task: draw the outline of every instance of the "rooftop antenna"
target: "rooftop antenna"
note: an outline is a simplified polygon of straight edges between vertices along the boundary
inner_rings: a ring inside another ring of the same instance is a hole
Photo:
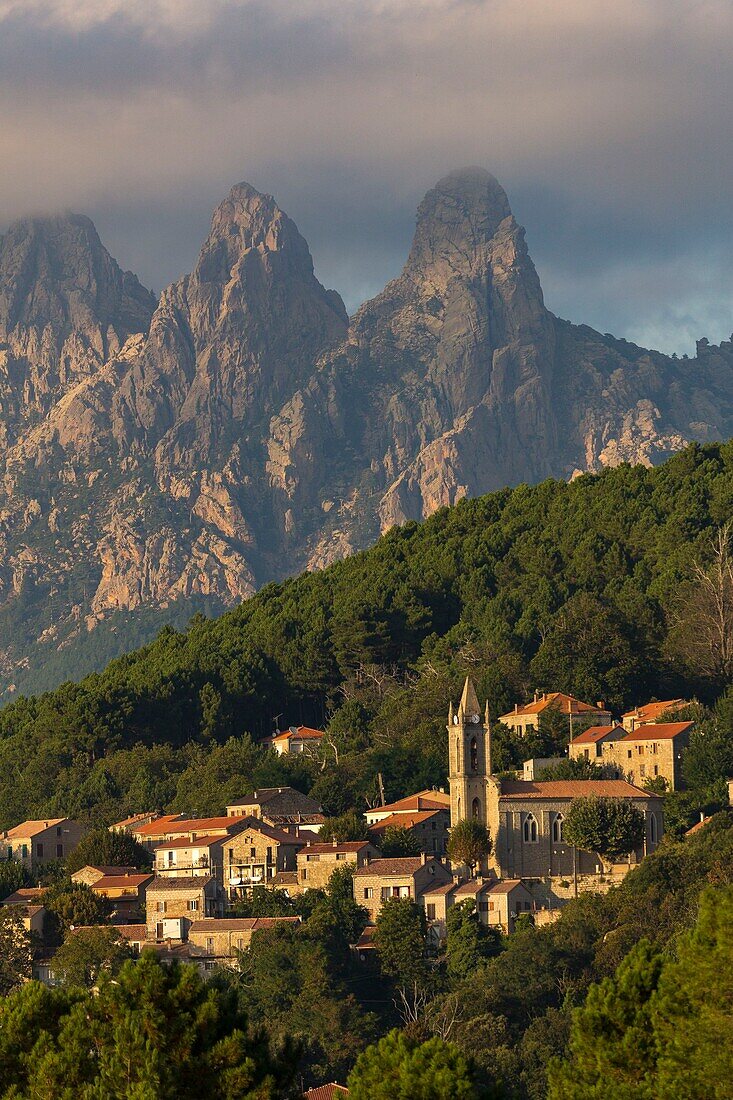
[[[283,712],[281,712],[272,718],[273,727],[276,732],[280,731],[279,730],[278,722],[279,718],[283,716]]]

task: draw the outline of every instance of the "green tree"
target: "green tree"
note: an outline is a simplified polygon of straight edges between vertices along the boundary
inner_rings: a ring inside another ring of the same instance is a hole
[[[568,842],[584,851],[598,853],[601,857],[616,859],[640,847],[644,836],[644,815],[629,800],[594,796],[572,800],[564,826],[564,834]]]
[[[352,812],[325,819],[319,830],[319,839],[326,841],[336,840],[340,843],[350,841],[365,840],[370,838],[367,823],[362,816]]]
[[[446,924],[447,929],[446,959],[448,976],[455,981],[461,981],[477,971],[486,959],[495,955],[501,950],[501,935],[494,929],[490,929],[481,923],[473,901],[469,899],[453,907],[448,911]]]
[[[384,902],[377,917],[374,941],[383,973],[392,978],[399,987],[424,986],[428,978],[428,970],[425,958],[426,944],[426,924],[423,909],[407,898],[390,898]]]
[[[419,837],[409,829],[392,824],[385,829],[379,844],[380,849],[386,858],[394,858],[404,856],[415,856],[420,854],[422,847]]]
[[[130,958],[130,950],[113,927],[88,927],[68,931],[62,944],[55,954],[53,960],[54,973],[67,985],[92,987],[103,972],[113,975],[117,973],[126,959]]]
[[[652,1023],[651,1001],[659,983],[662,967],[661,952],[643,939],[621,964],[615,976],[591,987],[584,1005],[574,1013],[568,1061],[552,1063],[548,1075],[549,1083],[548,1100],[656,1100],[654,1081],[656,1061],[656,1044]]]
[[[21,917],[15,912],[13,907],[0,909],[0,996],[4,996],[31,977],[32,969],[33,946],[29,935],[26,931]]]
[[[88,833],[66,859],[66,868],[69,875],[86,866],[105,866],[147,868],[151,867],[153,859],[152,854],[127,833],[112,832],[108,829],[102,828]]]
[[[454,1046],[437,1037],[421,1044],[413,1041],[403,1032],[395,1030],[360,1055],[348,1079],[351,1100],[449,1100],[473,1100],[479,1095],[469,1060]]]
[[[108,914],[108,902],[96,894],[86,884],[60,881],[47,889],[42,896],[42,902],[46,909],[55,917],[62,928],[97,925],[105,922]]]
[[[448,854],[452,863],[468,865],[473,871],[477,865],[489,855],[492,849],[492,841],[486,826],[474,819],[463,819],[455,824],[451,829],[448,844]]]
[[[716,890],[709,888],[702,893],[696,927],[679,940],[675,957],[666,963],[652,1007],[652,1020],[659,1052],[655,1098],[662,1100],[726,1100],[733,1080],[733,892],[733,885]]]
[[[163,967],[152,953],[146,950],[138,962],[127,961],[114,980],[102,979],[96,992],[73,990],[47,990],[32,981],[0,1002],[0,1063],[6,1095],[52,1097],[82,1096],[107,1100],[153,1100],[195,1100],[204,1095],[215,1100],[275,1100],[291,1086],[299,1050],[286,1040],[276,1052],[263,1030],[252,1028],[232,996],[204,983],[194,966]]]
[[[0,901],[3,901],[17,890],[30,885],[30,876],[22,863],[17,860],[0,860]]]

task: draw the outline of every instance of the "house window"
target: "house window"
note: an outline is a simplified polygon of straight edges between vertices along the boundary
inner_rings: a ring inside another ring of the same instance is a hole
[[[157,912],[164,913],[167,911],[167,901],[157,901]]]
[[[270,863],[272,862],[272,847],[268,845],[267,850],[267,862]]]
[[[229,860],[230,864],[234,862],[234,849],[230,848],[228,851],[229,855]]]
[[[562,814],[559,813],[554,816],[552,827],[552,838],[554,843],[560,843],[563,839],[563,825],[564,819]]]
[[[342,861],[346,859],[346,854],[344,853],[336,853],[336,860],[338,861]]]
[[[655,777],[659,775],[659,770],[658,765],[655,764],[653,768],[653,773]]]
[[[632,750],[630,749],[628,750],[627,751],[627,755],[630,760],[632,757]]]
[[[241,952],[244,948],[244,942],[242,937],[240,937],[237,942],[238,946],[237,949]]]
[[[198,899],[190,899],[187,906],[189,911],[196,911],[199,907],[199,903]]]
[[[308,869],[304,867],[301,871],[301,880],[305,881],[306,879],[307,881],[308,873]]]
[[[366,887],[363,891],[363,896],[365,900],[373,898],[373,887]]]
[[[435,920],[435,903],[428,903],[426,906],[426,915],[428,920]]]
[[[169,866],[173,865],[174,861],[174,852],[172,851],[168,851],[167,856],[167,861]]]
[[[44,847],[42,843],[36,844],[36,854],[37,858],[43,858],[44,852]]]
[[[207,937],[206,942],[206,949],[208,954],[214,954],[214,941],[213,937]]]
[[[252,858],[256,857],[256,848],[251,846],[250,851],[250,857]]]
[[[56,844],[56,854],[57,858],[63,858],[64,851],[63,844]]]
[[[56,831],[56,836],[61,838],[62,834],[62,828],[57,826]]]
[[[478,771],[478,747],[476,738],[475,737],[471,739],[470,746],[470,752],[471,770],[475,772]]]
[[[533,815],[530,812],[525,818],[523,828],[523,838],[525,843],[536,843],[538,838],[537,823]]]

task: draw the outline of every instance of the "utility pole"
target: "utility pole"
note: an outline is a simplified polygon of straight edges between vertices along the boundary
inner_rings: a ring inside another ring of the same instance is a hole
[[[383,781],[382,773],[380,771],[377,777],[380,796],[380,803],[383,807],[386,803]]]

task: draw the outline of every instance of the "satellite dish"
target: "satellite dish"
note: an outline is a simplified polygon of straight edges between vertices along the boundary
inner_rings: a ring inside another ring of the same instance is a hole
[[[454,715],[453,720],[454,724],[457,725],[459,724],[459,717],[456,713],[456,715]]]

